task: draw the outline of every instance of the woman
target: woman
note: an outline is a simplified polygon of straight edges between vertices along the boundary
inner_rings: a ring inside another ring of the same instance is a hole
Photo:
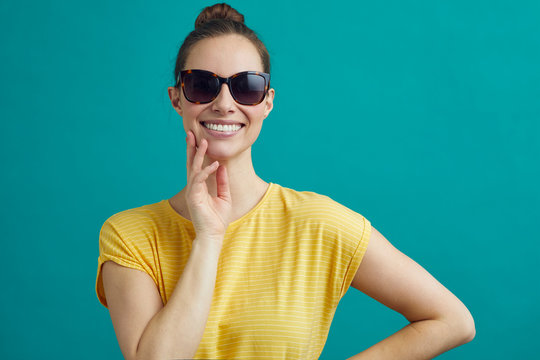
[[[350,285],[404,315],[411,323],[391,336],[356,355],[352,359],[428,359],[473,339],[475,332],[473,319],[465,306],[420,266],[396,249],[362,216],[325,196],[310,192],[300,192],[266,182],[256,175],[251,158],[251,147],[258,137],[263,121],[272,110],[275,91],[270,85],[270,60],[265,46],[244,23],[243,16],[226,4],[217,4],[203,10],[196,21],[196,29],[188,35],[179,51],[175,71],[177,85],[168,89],[172,105],[182,118],[187,137],[187,185],[171,199],[114,214],[106,221],[100,232],[100,252],[96,288],[100,301],[108,307],[121,350],[126,359],[206,358],[253,359],[317,359],[321,354],[337,304]]]

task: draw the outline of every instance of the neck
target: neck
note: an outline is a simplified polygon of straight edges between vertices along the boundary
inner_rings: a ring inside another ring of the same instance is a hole
[[[256,175],[251,158],[251,147],[248,150],[234,158],[226,159],[215,159],[205,156],[202,167],[203,168],[218,160],[220,166],[226,167],[232,201],[233,215],[234,213],[233,221],[241,217],[257,204],[265,193],[269,184]],[[183,209],[182,215],[190,220],[188,214],[185,198],[186,187],[185,187],[177,194],[171,200],[177,204],[180,209]],[[213,197],[217,196],[216,174],[217,169],[207,178],[206,183],[209,194]]]
[[[230,190],[233,201],[233,210],[236,204],[240,205],[254,196],[264,187],[265,189],[268,184],[256,175],[251,158],[251,147],[248,150],[231,159],[214,159],[207,156],[205,158],[202,167],[203,168],[218,160],[220,166],[226,167]],[[216,170],[206,180],[207,187],[210,195],[214,197],[217,195]]]

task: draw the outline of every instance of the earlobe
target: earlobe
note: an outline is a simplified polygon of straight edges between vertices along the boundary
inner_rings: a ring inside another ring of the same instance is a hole
[[[169,87],[168,90],[168,94],[172,105],[179,115],[182,116],[182,111],[180,98],[178,88],[174,87]]]
[[[273,108],[273,102],[275,95],[275,91],[272,87],[268,92],[265,102],[265,107],[264,118],[266,118],[269,114]]]

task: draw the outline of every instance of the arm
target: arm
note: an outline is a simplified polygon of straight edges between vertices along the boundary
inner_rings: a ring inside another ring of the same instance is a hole
[[[111,261],[103,263],[103,282],[109,310],[122,353],[127,360],[143,359],[192,358],[195,353],[202,338],[208,317],[216,279],[218,259],[221,249],[218,245],[211,246],[209,241],[200,241],[196,238],[188,261],[168,303],[163,306],[157,287],[148,275],[140,271],[121,266]]]
[[[196,234],[188,261],[167,304],[163,306],[158,290],[149,275],[137,270],[126,268],[109,261],[103,265],[103,284],[112,322],[124,357],[129,360],[145,359],[193,358],[204,333],[214,291],[217,273],[217,266],[226,230],[232,218],[232,206],[227,169],[216,161],[206,167],[202,167],[208,145],[208,141],[202,137],[197,148],[195,136],[190,129],[186,136],[187,150],[187,181],[185,199]],[[209,194],[206,181],[212,172],[216,172],[216,198]]]
[[[471,341],[475,336],[474,320],[465,305],[418,264],[391,245],[385,237],[372,227],[372,235],[366,252],[353,281],[352,286],[390,308],[402,314],[410,323],[399,331],[364,351],[350,358],[355,360],[368,359],[372,360],[383,359],[430,359],[453,348]]]

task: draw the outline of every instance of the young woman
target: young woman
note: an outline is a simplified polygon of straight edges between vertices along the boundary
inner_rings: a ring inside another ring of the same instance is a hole
[[[215,359],[316,359],[320,356],[338,303],[351,285],[407,318],[411,323],[391,336],[356,355],[351,359],[428,359],[474,339],[475,327],[471,314],[459,300],[419,265],[391,245],[364,217],[327,197],[313,192],[297,191],[264,181],[255,172],[251,156],[251,147],[258,137],[264,120],[272,110],[275,91],[270,85],[270,60],[265,46],[244,23],[243,16],[226,4],[217,4],[203,10],[196,21],[195,30],[188,35],[178,53],[175,71],[176,85],[168,89],[172,106],[182,118],[187,137],[187,185],[171,199],[114,214],[106,221],[101,230],[96,290],[101,303],[108,307],[121,350],[126,359],[210,358]]]

